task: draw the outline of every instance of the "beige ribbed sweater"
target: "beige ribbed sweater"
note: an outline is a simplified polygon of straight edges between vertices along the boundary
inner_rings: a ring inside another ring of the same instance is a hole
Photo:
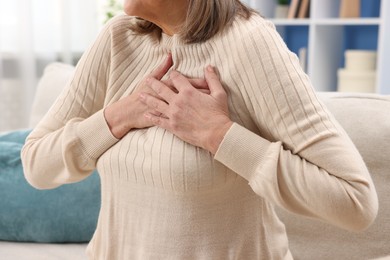
[[[136,36],[127,26],[135,20],[127,16],[116,17],[107,25],[91,48],[83,56],[78,65],[73,79],[46,116],[29,136],[22,152],[26,178],[34,187],[51,188],[85,179],[96,167],[101,177],[102,189],[102,203],[97,229],[87,250],[90,259],[124,260],[137,259],[291,259],[285,228],[274,213],[274,204],[296,213],[320,219],[343,228],[354,230],[362,229],[372,222],[376,215],[377,207],[376,193],[367,169],[353,144],[316,96],[308,78],[301,70],[297,57],[288,50],[271,23],[254,14],[249,21],[238,19],[224,32],[202,44],[185,44],[176,36],[163,35],[159,42],[148,36]],[[224,87],[228,94],[231,119],[235,122],[224,138],[215,156],[206,151],[188,144],[161,128],[155,127],[131,131],[120,140],[114,139],[103,116],[103,108],[131,93],[140,81],[160,63],[169,51],[173,54],[174,68],[189,77],[203,77],[203,70],[209,63],[218,69]]]

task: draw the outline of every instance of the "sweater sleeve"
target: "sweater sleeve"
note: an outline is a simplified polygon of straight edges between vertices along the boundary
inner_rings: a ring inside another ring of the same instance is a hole
[[[372,223],[376,216],[378,208],[377,195],[370,175],[360,155],[350,139],[335,119],[318,99],[307,76],[301,69],[296,55],[289,51],[271,23],[263,22],[256,25],[256,29],[242,39],[242,59],[249,60],[252,68],[242,68],[242,73],[253,70],[249,82],[242,93],[253,93],[246,96],[246,103],[257,126],[257,131],[251,131],[236,123],[227,132],[214,158],[224,164],[247,180],[255,193],[273,203],[294,213],[319,219],[348,230],[362,230]]]
[[[21,154],[25,177],[32,186],[41,189],[47,189],[54,188],[66,183],[77,182],[89,176],[96,167],[96,162],[100,155],[118,141],[111,133],[103,115],[103,109],[106,90],[109,78],[108,73],[110,69],[111,23],[109,23],[101,32],[96,40],[84,54],[78,63],[73,77],[45,116],[27,138]]]

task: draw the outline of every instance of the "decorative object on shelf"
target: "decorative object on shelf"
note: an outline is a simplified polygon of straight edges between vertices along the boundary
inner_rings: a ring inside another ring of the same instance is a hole
[[[303,47],[298,50],[298,56],[300,64],[303,70],[303,71],[307,73],[307,48],[305,47]]]
[[[346,49],[368,49],[377,51],[377,67],[375,93],[390,95],[390,73],[388,73],[390,66],[390,21],[390,0],[360,0],[361,17],[352,19],[344,18],[339,18],[341,3],[344,0],[310,0],[310,17],[305,19],[270,19],[275,25],[282,38],[284,39],[289,49],[296,53],[299,57],[299,48],[304,46],[308,48],[307,55],[307,72],[316,91],[337,91],[338,81],[338,69],[345,66],[340,64],[340,58],[342,58]],[[260,13],[268,18],[273,17],[277,0],[251,0],[256,2]]]
[[[338,69],[338,91],[343,92],[355,92],[374,93],[376,89],[376,67],[377,53],[376,51],[358,50],[345,50],[345,69]]]
[[[340,4],[340,15],[339,13],[340,18],[356,18],[360,17],[360,7],[361,5],[360,0],[342,0]]]
[[[289,9],[289,1],[287,0],[278,0],[275,9],[274,14],[274,18],[279,18],[284,19],[282,18],[287,18]]]

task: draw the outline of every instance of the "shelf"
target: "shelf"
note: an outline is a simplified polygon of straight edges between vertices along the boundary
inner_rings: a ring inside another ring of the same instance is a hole
[[[313,24],[318,25],[337,25],[341,26],[348,25],[379,25],[382,21],[378,18],[353,18],[349,19],[343,18],[345,19],[335,18],[329,18],[325,19],[321,19],[313,20]]]
[[[380,25],[382,19],[378,18],[357,18],[349,19],[343,18],[345,19],[335,18],[324,18],[322,19],[271,19],[272,22],[277,26],[298,26],[321,25],[334,25],[338,26],[351,25]]]
[[[301,25],[306,26],[310,25],[311,22],[310,19],[271,19],[272,22],[277,26],[294,26]]]
[[[361,50],[370,50],[377,51],[378,55],[377,64],[377,79],[376,92],[383,94],[390,94],[390,73],[387,73],[390,63],[390,19],[390,0],[360,0],[361,5],[359,18],[340,18],[340,6],[343,0],[311,0],[310,13],[310,17],[303,19],[272,18],[275,13],[277,0],[245,0],[249,3],[264,16],[270,18],[270,21],[274,23],[278,32],[286,43],[289,49],[298,55],[302,48],[307,48],[307,72],[313,84],[314,88],[318,91],[337,91],[338,79],[337,72],[339,68],[344,67],[345,59],[344,61],[345,51],[350,49]]]

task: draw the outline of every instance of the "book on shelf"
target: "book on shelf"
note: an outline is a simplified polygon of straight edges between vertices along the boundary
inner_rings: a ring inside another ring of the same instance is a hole
[[[297,18],[308,18],[310,13],[310,0],[301,0],[301,2]]]
[[[307,18],[309,17],[310,9],[310,0],[291,0],[290,7],[289,5],[288,17],[289,19],[300,18]]]
[[[288,13],[288,18],[291,19],[296,18],[298,14],[300,5],[301,4],[301,0],[291,0]]]
[[[355,18],[360,17],[360,4],[361,6],[360,0],[341,0],[340,6],[340,10],[339,14],[340,18]]]

